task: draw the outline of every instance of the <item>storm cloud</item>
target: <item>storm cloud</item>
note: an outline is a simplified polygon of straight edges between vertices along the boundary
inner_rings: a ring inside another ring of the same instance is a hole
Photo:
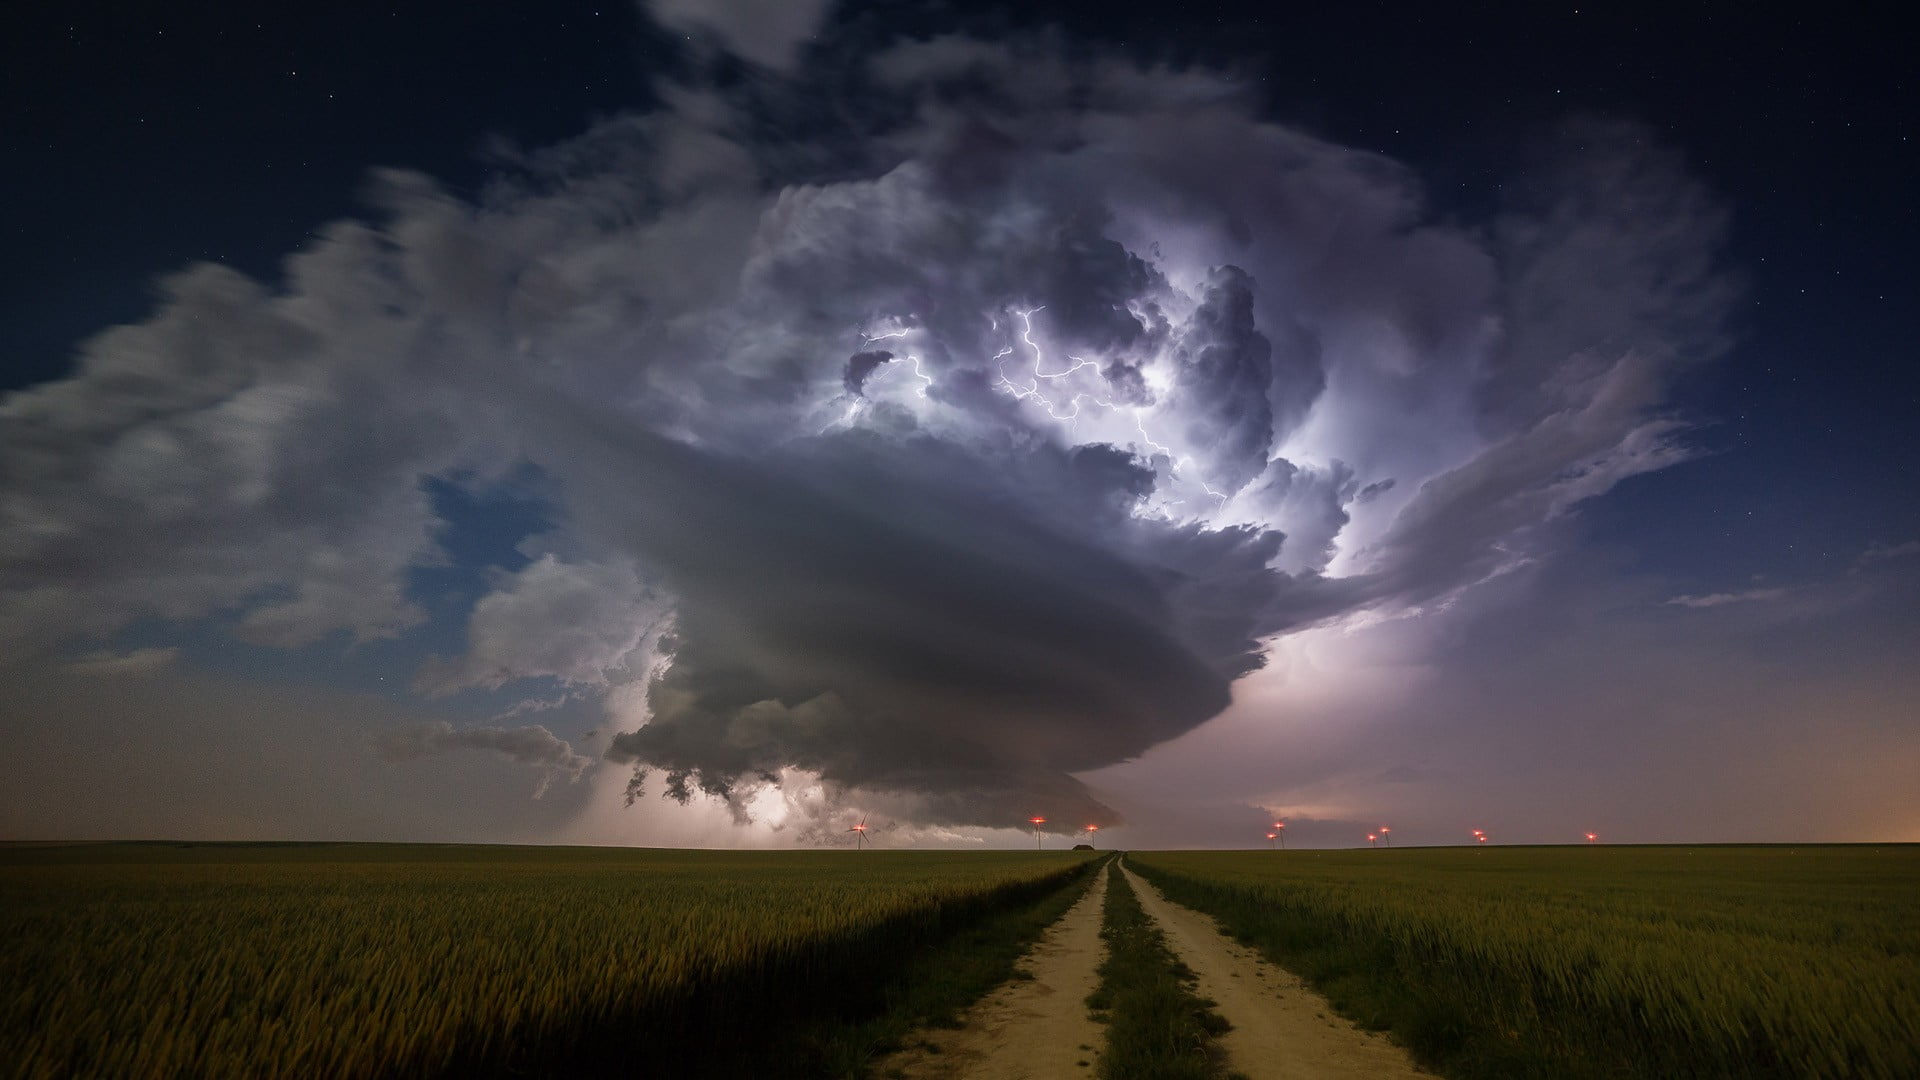
[[[613,756],[667,769],[667,790],[683,794],[690,783],[724,796],[737,781],[798,766],[844,786],[899,793],[974,794],[961,824],[1003,822],[1023,805],[1069,820],[1111,820],[1065,774],[1133,756],[1204,721],[1226,705],[1230,680],[1259,665],[1259,636],[1284,604],[1286,580],[1266,567],[1282,538],[1249,530],[1210,531],[1132,512],[1153,481],[1150,470],[1108,445],[1036,448],[982,458],[928,437],[892,439],[862,433],[795,447],[778,469],[702,455],[671,443],[631,448],[638,472],[608,478],[614,486],[636,481],[674,507],[673,514],[623,513],[595,528],[624,533],[670,579],[681,606],[667,648],[672,662],[650,687],[651,722],[613,740]]]
[[[335,223],[270,286],[209,265],[170,278],[155,316],[88,341],[74,375],[1,402],[0,643],[105,638],[139,621],[226,618],[250,641],[294,646],[342,629],[361,641],[412,634],[429,616],[408,575],[445,559],[427,479],[478,486],[536,472],[553,528],[465,614],[465,653],[428,660],[415,685],[431,695],[544,679],[604,694],[617,733],[606,756],[677,798],[728,798],[802,774],[852,797],[871,792],[920,824],[993,826],[1039,813],[1074,825],[1118,819],[1075,775],[1128,761],[1209,721],[1283,633],[1449,594],[1541,554],[1541,527],[1626,478],[1685,458],[1685,424],[1665,404],[1673,371],[1717,356],[1731,287],[1712,271],[1721,217],[1670,159],[1615,130],[1487,228],[1429,221],[1417,177],[1400,165],[1264,121],[1230,79],[1101,59],[1069,63],[997,43],[953,38],[898,44],[856,70],[729,87],[665,86],[659,111],[609,120],[467,201],[412,173],[376,174],[373,221]],[[379,745],[390,758],[483,748],[572,779],[591,763],[546,729],[439,726],[399,732]],[[806,141],[764,136],[782,94],[815,92],[836,78],[888,94],[891,105]],[[659,16],[705,27],[766,66],[789,67],[824,4],[779,27],[713,19],[661,2]]]

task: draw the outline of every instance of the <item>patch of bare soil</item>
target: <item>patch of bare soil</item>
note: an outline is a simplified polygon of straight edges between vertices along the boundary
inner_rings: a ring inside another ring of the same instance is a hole
[[[1224,936],[1210,917],[1168,901],[1147,882],[1123,868],[1146,911],[1161,926],[1170,948],[1198,975],[1197,995],[1217,1002],[1216,1010],[1233,1025],[1220,1039],[1230,1068],[1253,1080],[1314,1078],[1384,1080],[1431,1076],[1416,1067],[1404,1049],[1378,1034],[1362,1031],[1334,1012],[1328,1002],[1294,975],[1265,961],[1256,951]]]
[[[907,1038],[907,1048],[879,1062],[874,1075],[905,1080],[957,1080],[961,1078],[992,1078],[996,1080],[1078,1080],[1092,1077],[1106,1033],[1089,1015],[1085,1000],[1098,984],[1096,971],[1105,951],[1099,935],[1104,908],[1105,880],[1104,873],[1060,920],[1046,930],[1018,967],[1029,977],[1012,979],[988,994],[965,1013],[959,1029],[924,1029]]]

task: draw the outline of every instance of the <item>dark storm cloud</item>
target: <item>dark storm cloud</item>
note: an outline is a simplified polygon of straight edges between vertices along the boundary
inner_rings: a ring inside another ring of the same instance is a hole
[[[857,397],[863,396],[863,388],[868,378],[880,367],[893,359],[892,353],[882,350],[858,352],[849,357],[843,376],[843,384],[848,394]]]
[[[1113,820],[1072,774],[1135,757],[1216,715],[1276,634],[1371,608],[1414,605],[1547,553],[1541,526],[1623,479],[1686,455],[1664,397],[1674,368],[1714,345],[1725,290],[1710,272],[1716,217],[1667,160],[1612,140],[1501,222],[1499,242],[1426,220],[1416,177],[1394,163],[1260,121],[1227,79],[949,38],[886,50],[848,77],[889,93],[887,107],[801,146],[765,135],[773,92],[762,77],[726,92],[663,86],[659,113],[609,120],[572,143],[519,160],[512,177],[465,201],[410,173],[376,177],[379,223],[330,226],[273,289],[211,266],[177,275],[155,317],[86,343],[77,375],[0,402],[0,638],[10,645],[112,634],[137,620],[232,616],[250,639],[294,645],[342,628],[361,638],[401,635],[424,618],[408,574],[442,559],[426,477],[496,479],[529,462],[552,483],[552,529],[467,612],[464,653],[426,663],[416,689],[436,694],[542,678],[608,696],[614,760],[657,772],[668,794],[740,793],[797,769],[845,791],[881,793],[920,823]],[[574,777],[585,759],[542,728],[430,728],[402,737],[404,753],[484,748]],[[655,6],[707,25],[749,57],[784,64],[805,34]]]
[[[1273,381],[1272,344],[1254,325],[1254,283],[1242,269],[1229,265],[1213,271],[1205,285],[1201,302],[1175,347],[1177,402],[1183,406],[1190,441],[1215,445],[1209,480],[1226,491],[1237,491],[1265,468],[1275,429],[1267,392]]]
[[[982,456],[922,435],[895,440],[859,433],[819,440],[772,469],[607,427],[599,435],[612,445],[580,457],[626,463],[582,487],[599,531],[619,531],[681,598],[666,671],[650,686],[651,721],[613,740],[612,756],[665,770],[667,792],[728,794],[737,783],[797,766],[849,787],[922,796],[935,821],[999,825],[1037,809],[1061,820],[1113,820],[1067,773],[1132,756],[1205,720],[1226,705],[1229,681],[1260,664],[1258,638],[1287,583],[1265,565],[1279,545],[1278,535],[1250,530],[1212,531],[1131,514],[1152,476],[1126,454],[1103,445]],[[620,497],[644,489],[671,514]]]
[[[1373,482],[1360,489],[1352,500],[1356,504],[1364,504],[1391,491],[1395,484],[1394,480],[1390,478],[1385,480]]]
[[[1154,396],[1145,381],[1139,365],[1127,363],[1121,360],[1113,360],[1101,369],[1101,375],[1107,386],[1112,400],[1125,405],[1146,406],[1154,404]]]

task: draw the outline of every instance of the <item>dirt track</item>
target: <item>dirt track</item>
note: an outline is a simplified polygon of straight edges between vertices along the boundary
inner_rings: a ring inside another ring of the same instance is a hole
[[[1096,970],[1105,953],[1098,934],[1104,909],[1105,875],[1051,928],[1019,965],[1033,978],[1010,980],[967,1011],[960,1029],[922,1031],[909,1040],[908,1048],[877,1064],[876,1076],[906,1080],[1076,1080],[1094,1077],[1106,1031],[1090,1019],[1084,999],[1097,985]],[[1252,1080],[1405,1080],[1426,1076],[1401,1049],[1382,1036],[1355,1028],[1296,977],[1221,934],[1210,917],[1169,902],[1149,884],[1122,867],[1146,911],[1161,927],[1171,948],[1198,976],[1197,993],[1212,1000],[1233,1028],[1220,1038],[1230,1068]]]
[[[1425,1077],[1402,1049],[1378,1034],[1361,1031],[1334,1012],[1325,1000],[1290,973],[1262,960],[1255,951],[1222,935],[1211,918],[1166,900],[1147,882],[1123,868],[1148,914],[1161,926],[1171,948],[1199,977],[1196,993],[1217,1003],[1217,1009],[1233,1026],[1220,1040],[1231,1068],[1254,1080],[1328,1080]]]
[[[1032,978],[1009,980],[967,1011],[962,1029],[922,1031],[909,1040],[909,1048],[878,1063],[874,1075],[922,1080],[957,1080],[961,1078],[992,1078],[996,1080],[1076,1080],[1094,1076],[1099,1050],[1105,1043],[1105,1030],[1090,1018],[1085,1000],[1097,985],[1096,968],[1105,954],[1099,935],[1104,908],[1105,874],[1060,920],[1047,929],[1019,966]]]

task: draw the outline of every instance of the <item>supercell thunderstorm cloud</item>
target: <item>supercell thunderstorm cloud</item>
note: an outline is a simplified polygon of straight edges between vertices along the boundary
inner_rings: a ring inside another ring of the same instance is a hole
[[[372,173],[367,215],[327,226],[268,283],[207,263],[172,274],[151,317],[87,340],[74,374],[5,399],[0,638],[16,656],[216,617],[239,641],[275,648],[407,638],[431,621],[412,576],[448,562],[435,489],[531,492],[546,516],[412,678],[418,701],[531,685],[515,715],[398,727],[373,744],[387,761],[491,751],[569,781],[594,769],[621,781],[635,807],[718,799],[742,822],[781,798],[802,817],[867,804],[914,828],[1004,827],[1037,812],[1068,827],[1124,818],[1081,775],[1128,762],[1209,723],[1289,635],[1433,612],[1546,558],[1567,515],[1626,480],[1691,458],[1692,420],[1669,402],[1675,379],[1725,353],[1736,282],[1719,267],[1723,210],[1651,133],[1615,120],[1573,121],[1479,217],[1437,216],[1411,167],[1268,121],[1228,74],[958,35],[889,42],[828,75],[796,67],[779,28],[741,52],[762,74],[743,83],[665,82],[653,111],[608,118],[566,144],[517,154],[486,188],[459,194],[416,172]],[[604,715],[600,746],[576,748],[520,713],[585,702]],[[871,104],[767,122],[830,99]],[[708,27],[699,40],[728,49],[728,28]]]

